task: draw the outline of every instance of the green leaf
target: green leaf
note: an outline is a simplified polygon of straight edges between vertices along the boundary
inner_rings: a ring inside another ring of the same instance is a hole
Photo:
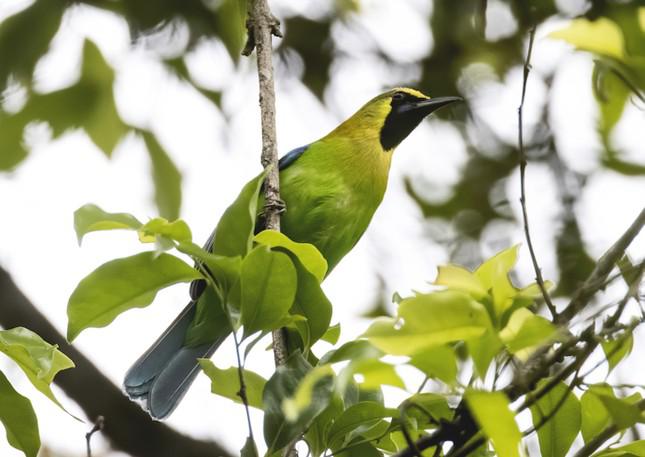
[[[412,355],[409,363],[423,372],[427,376],[434,379],[438,379],[449,385],[455,385],[457,373],[457,360],[453,349],[446,345],[440,345]]]
[[[313,457],[320,457],[326,451],[327,447],[326,437],[329,429],[334,421],[344,410],[345,406],[343,401],[337,393],[333,393],[331,398],[327,407],[314,419],[309,427],[306,431],[304,436]]]
[[[152,169],[152,175],[155,192],[154,199],[160,215],[165,218],[170,220],[174,220],[178,218],[180,214],[182,195],[181,187],[182,181],[182,176],[170,157],[159,143],[154,135],[149,132],[143,132],[142,134],[150,157]]]
[[[621,430],[623,430],[630,427],[643,418],[639,407],[625,399],[619,399],[612,395],[608,395],[601,393],[597,396],[607,411],[613,423]]]
[[[593,457],[645,457],[645,440],[639,440],[620,447],[614,448],[607,448],[593,455]]]
[[[519,447],[522,437],[513,414],[510,409],[508,399],[502,392],[488,392],[482,391],[470,390],[465,393],[465,398],[472,413],[484,432],[491,440],[496,452],[499,457],[520,457]]]
[[[300,382],[293,396],[283,400],[282,407],[283,412],[287,420],[292,423],[297,421],[301,415],[309,409],[314,401],[314,390],[317,384],[326,377],[335,378],[335,373],[330,365],[325,364],[317,366],[310,370]]]
[[[380,451],[375,448],[373,444],[366,442],[362,437],[358,437],[347,443],[346,449],[334,454],[334,456],[339,457],[382,457],[383,455]]]
[[[564,457],[567,453],[581,428],[581,409],[580,402],[565,383],[561,382],[554,386],[551,390],[530,407],[534,426],[538,426],[545,417],[551,416],[547,422],[538,429],[538,438],[542,457]],[[538,390],[547,383],[549,379],[541,379],[537,385]]]
[[[232,257],[238,256],[245,257],[251,249],[258,207],[258,197],[267,171],[265,171],[245,185],[236,200],[227,209],[222,216],[215,231],[214,240],[211,251],[215,254]]]
[[[40,441],[37,418],[33,409],[31,402],[25,397],[19,394],[12,386],[4,374],[0,370],[0,404],[3,406],[0,409],[0,421],[5,429],[8,443],[13,447],[23,452],[26,457],[36,457],[40,448]]]
[[[399,307],[399,319],[383,318],[376,319],[362,336],[366,338],[374,345],[385,352],[395,355],[411,355],[428,348],[459,340],[464,340],[480,336],[491,326],[487,311],[482,304],[478,303],[465,293],[448,290],[426,294],[422,294],[403,300]]]
[[[300,413],[296,422],[291,422],[287,420],[282,407],[283,399],[293,397],[300,383],[312,367],[303,357],[299,350],[290,355],[285,365],[279,366],[274,374],[267,383],[263,395],[263,401],[265,414],[264,419],[264,434],[266,443],[268,447],[267,455],[282,448],[307,429],[315,418],[325,410],[330,401],[333,390],[331,377],[322,377],[316,383],[313,389],[312,400],[308,409]]]
[[[297,280],[296,270],[288,255],[273,251],[263,246],[258,246],[250,252],[242,262],[240,279],[241,289],[241,322],[244,327],[244,338],[258,331],[274,329],[287,314],[295,299]]]
[[[237,62],[241,54],[242,49],[244,45],[244,39],[246,32],[245,22],[246,20],[246,2],[239,0],[222,0],[219,4],[216,17],[218,28],[219,36],[226,47],[232,59]]]
[[[321,338],[325,333],[328,330],[332,315],[332,305],[322,289],[318,280],[309,270],[304,267],[299,258],[291,256],[292,261],[296,268],[297,274],[297,288],[294,303],[290,311],[291,314],[304,316],[306,320],[296,323],[297,328],[305,344],[305,348],[308,348]]]
[[[443,266],[439,266],[437,277],[434,284],[446,286],[450,289],[468,293],[477,299],[484,297],[487,293],[487,290],[473,273],[462,267],[455,265],[447,265]]]
[[[334,345],[337,343],[341,333],[341,327],[340,322],[328,328],[320,339]]]
[[[345,369],[350,371],[354,375],[359,375],[363,380],[357,381],[360,388],[370,390],[379,389],[383,385],[389,385],[405,389],[405,384],[392,365],[375,359],[353,360]]]
[[[248,437],[245,442],[244,446],[241,450],[241,457],[258,457],[258,452],[257,447],[255,443],[251,437]]]
[[[320,364],[328,363],[332,364],[347,360],[358,360],[367,358],[372,359],[380,358],[384,353],[372,345],[369,341],[363,340],[353,340],[344,344],[337,349],[330,351],[321,357]]]
[[[443,395],[432,393],[415,394],[405,400],[401,406],[405,408],[407,417],[414,417],[418,423],[424,426],[419,428],[426,428],[425,425],[429,426],[432,425],[436,426],[443,420],[452,420],[453,416],[453,411],[450,407],[446,399]]]
[[[158,237],[164,237],[179,242],[190,242],[192,239],[192,233],[186,222],[180,219],[170,222],[164,218],[159,217],[152,219],[138,229],[140,242],[156,242]]]
[[[494,330],[488,329],[480,338],[473,338],[466,341],[468,351],[475,365],[475,368],[477,373],[481,379],[485,378],[491,362],[500,352],[503,348],[503,344],[498,335]]]
[[[493,298],[494,307],[498,317],[502,314],[504,310],[512,304],[512,299],[517,294],[517,290],[512,284],[509,278],[510,271],[516,263],[519,246],[518,244],[498,253],[480,265],[474,273],[475,277],[479,280],[483,287],[491,293]]]
[[[281,247],[293,253],[307,270],[316,277],[319,283],[324,279],[327,272],[327,262],[322,255],[314,245],[307,243],[300,243],[292,241],[285,235],[280,232],[272,230],[265,230],[254,236],[254,242],[273,248]]]
[[[605,143],[609,144],[609,136],[613,128],[621,118],[625,106],[630,94],[630,90],[621,77],[612,67],[601,60],[597,60],[594,64],[593,83],[594,94],[600,110],[600,121],[599,130]]]
[[[238,367],[232,367],[225,369],[219,369],[210,359],[198,359],[200,365],[204,372],[211,379],[211,392],[236,402],[242,404],[242,400],[238,394],[240,390]],[[248,405],[262,410],[262,393],[267,381],[261,376],[244,368],[243,373]]]
[[[96,205],[92,204],[87,204],[74,211],[74,225],[79,245],[80,245],[84,236],[88,233],[96,231],[120,229],[137,230],[142,227],[142,223],[132,215],[127,213],[110,213],[106,212]]]
[[[37,389],[62,409],[62,404],[55,398],[50,386],[57,373],[65,369],[74,367],[74,363],[55,346],[48,343],[35,333],[23,327],[18,327],[8,330],[0,330],[0,351],[13,360],[22,370],[33,385]]]
[[[376,402],[360,402],[346,409],[334,422],[328,432],[327,442],[329,448],[336,449],[341,447],[355,437],[377,425],[381,419],[389,416],[388,410],[382,405]]]
[[[607,359],[608,367],[608,374],[624,359],[630,355],[633,347],[633,336],[631,332],[621,336],[621,337],[614,339],[602,341],[601,345]]]
[[[613,388],[606,384],[599,384],[591,386],[580,398],[581,413],[581,431],[584,441],[588,442],[594,438],[605,428],[611,423],[611,418],[607,410],[598,395],[603,394],[606,396],[614,396]]]
[[[624,39],[621,31],[615,22],[605,17],[600,17],[592,21],[582,18],[572,20],[570,24],[566,27],[551,33],[549,37],[564,40],[581,50],[583,50],[614,57],[621,59],[624,55]]]
[[[520,308],[513,313],[507,325],[499,334],[500,337],[510,352],[517,355],[522,359],[526,359],[530,355],[531,350],[547,342],[553,338],[556,333],[556,328],[552,323],[543,317],[535,314],[525,308]]]
[[[81,281],[70,297],[67,310],[68,318],[67,339],[71,341],[76,338],[81,331],[90,327],[104,327],[113,321],[119,314],[132,308],[146,307],[151,303],[159,290],[180,282],[188,282],[202,277],[196,270],[176,257],[164,253],[157,255],[153,252],[144,252],[133,256],[110,261],[100,266]]]
[[[176,246],[179,251],[190,256],[198,263],[206,267],[214,277],[215,280],[227,297],[229,292],[239,280],[241,269],[242,260],[240,256],[232,257],[228,257],[210,253],[195,244],[191,242],[181,242]],[[239,302],[235,305],[239,306]]]

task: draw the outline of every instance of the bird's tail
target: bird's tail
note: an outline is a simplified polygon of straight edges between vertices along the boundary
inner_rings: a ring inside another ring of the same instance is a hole
[[[196,310],[196,303],[191,301],[158,339],[153,344],[133,365],[125,375],[124,386],[127,395],[133,399],[137,398],[144,401],[144,406],[153,418],[162,419],[168,416],[174,409],[183,397],[199,371],[198,358],[210,357],[225,339],[228,334],[224,333],[211,343],[193,347],[185,347],[185,341],[186,333],[194,317]]]

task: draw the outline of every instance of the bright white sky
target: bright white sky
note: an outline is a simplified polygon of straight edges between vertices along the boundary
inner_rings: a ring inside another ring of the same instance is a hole
[[[223,115],[197,92],[168,74],[141,45],[132,50],[126,24],[113,15],[86,8],[76,8],[66,16],[53,48],[37,68],[38,87],[47,92],[74,82],[83,36],[95,40],[117,73],[115,92],[120,115],[131,125],[152,127],[185,176],[182,216],[193,229],[196,242],[203,241],[243,184],[258,172],[260,144],[257,87],[253,64],[245,60],[236,72],[221,44],[204,42],[187,60],[195,80],[206,87],[226,90],[222,105],[236,114],[226,124]],[[52,143],[36,135],[30,156],[14,173],[0,175],[0,240],[0,264],[11,272],[18,285],[64,334],[67,299],[79,280],[103,262],[142,250],[133,233],[92,233],[79,249],[72,226],[73,210],[92,201],[108,211],[129,212],[144,220],[155,215],[147,156],[139,139],[125,138],[110,161],[80,132],[70,132]],[[459,179],[460,168],[466,159],[466,150],[454,126],[434,119],[423,123],[396,151],[388,193],[365,237],[324,283],[334,307],[334,322],[343,322],[342,340],[352,340],[364,330],[367,322],[355,317],[374,303],[377,284],[375,264],[384,274],[386,291],[405,294],[414,289],[426,289],[439,264],[447,262],[447,251],[426,239],[427,224],[403,189],[401,176],[414,176],[432,184],[433,189],[447,189]],[[334,26],[333,34],[342,36],[350,55],[335,65],[324,107],[292,76],[280,71],[277,83],[279,149],[284,152],[319,138],[377,93],[414,77],[381,68],[351,26]],[[598,116],[591,92],[591,58],[545,36],[562,23],[538,31],[525,111],[527,134],[536,122],[546,94],[540,75],[557,68],[551,117],[564,158],[571,167],[582,172],[596,169],[599,144],[594,128]],[[143,352],[188,301],[185,285],[164,290],[150,308],[128,312],[105,329],[88,329],[75,343],[118,385],[130,364]],[[599,256],[635,217],[644,201],[645,181],[601,170],[593,173],[576,210],[583,220],[584,237],[593,256]],[[208,379],[201,375],[168,423],[182,431],[201,438],[215,438],[238,450],[246,435],[243,408],[211,395]],[[364,13],[358,21],[371,31],[380,30],[384,23],[406,25],[378,38],[383,49],[403,62],[412,62],[432,49],[432,36],[426,28],[427,1],[415,0],[395,2],[363,0]],[[541,165],[528,165],[527,188],[534,240],[545,277],[557,279],[557,269],[551,248],[559,210],[551,172]],[[33,389],[15,366],[3,359],[0,368],[23,394],[34,400],[44,443],[64,455],[84,455],[84,435],[90,426],[73,421]],[[473,105],[493,131],[506,141],[515,141],[521,70],[513,69],[500,81],[493,79],[468,90]],[[638,161],[645,162],[643,112],[630,105],[615,133],[616,143]],[[520,229],[503,224],[487,230],[484,237],[485,256],[523,239]],[[490,1],[488,37],[495,39],[515,27],[501,1]],[[278,16],[294,8],[314,17],[325,7],[314,1],[291,2],[273,1]],[[269,377],[272,370],[271,355],[257,350],[249,367]],[[534,276],[524,247],[516,270],[522,283],[531,282]],[[518,214],[518,175],[513,175],[506,183],[513,210]],[[223,367],[234,365],[232,347],[224,347],[216,354],[216,365]],[[0,7],[0,20],[25,1],[7,0]],[[641,258],[645,251],[645,237],[641,236],[628,251]],[[22,456],[0,438],[0,456]],[[76,414],[80,410],[59,391],[63,403]],[[409,389],[417,389],[417,378],[406,372]],[[107,446],[100,437],[93,442],[96,454]],[[254,415],[254,432],[261,437],[260,415]],[[576,2],[560,2],[575,12]],[[402,395],[392,390],[391,399]]]

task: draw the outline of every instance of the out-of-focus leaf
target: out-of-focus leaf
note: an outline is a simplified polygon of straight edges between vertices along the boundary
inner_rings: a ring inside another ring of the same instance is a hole
[[[631,427],[642,419],[642,413],[638,406],[630,402],[626,399],[619,399],[612,395],[607,395],[603,393],[598,393],[598,398],[602,403],[609,415],[613,423],[621,430]]]
[[[439,267],[437,277],[433,284],[445,286],[453,290],[460,290],[468,293],[477,299],[486,295],[488,291],[482,284],[480,280],[471,272],[464,268],[456,265],[444,265]]]
[[[593,455],[593,457],[645,457],[645,440],[639,440],[620,447],[613,448],[609,447]]]
[[[327,262],[322,255],[314,245],[307,243],[298,243],[291,240],[285,235],[280,232],[273,230],[265,230],[254,236],[254,241],[272,248],[283,248],[294,254],[305,268],[320,282],[324,279],[327,271]]]
[[[503,348],[503,344],[495,330],[489,329],[480,338],[472,338],[466,341],[468,351],[474,363],[476,371],[480,378],[484,379],[491,363],[494,358]]]
[[[353,340],[344,344],[338,348],[330,351],[321,357],[320,363],[335,363],[347,360],[358,360],[367,358],[376,359],[382,356],[384,353],[365,340]]]
[[[594,21],[583,18],[572,20],[568,26],[560,30],[553,32],[549,35],[552,38],[564,40],[579,49],[610,56],[620,59],[624,56],[624,41],[622,32],[615,22],[607,18],[601,17]]]
[[[335,449],[341,447],[355,437],[375,426],[383,418],[388,417],[389,413],[387,409],[381,404],[374,402],[361,402],[347,408],[334,422],[328,432],[328,436],[327,441],[330,448]]]
[[[96,205],[92,204],[87,204],[74,211],[74,226],[79,244],[80,245],[85,234],[95,231],[121,229],[138,230],[143,224],[131,214],[125,213],[110,213],[106,212]]]
[[[510,352],[521,358],[525,358],[530,355],[531,349],[547,342],[555,336],[556,332],[555,326],[544,317],[536,315],[525,308],[521,308],[513,313],[507,325],[499,334],[500,337]]]
[[[351,371],[352,375],[359,375],[363,380],[357,381],[361,389],[372,390],[379,389],[383,385],[388,385],[405,389],[405,385],[393,366],[387,363],[374,359],[364,359],[351,362],[346,369]]]
[[[608,373],[612,371],[621,361],[630,355],[633,347],[633,336],[631,332],[618,338],[601,342],[601,345],[607,359],[608,367]]]
[[[584,441],[588,442],[594,438],[606,427],[611,423],[611,418],[607,410],[598,395],[601,394],[613,397],[614,395],[613,389],[608,384],[599,384],[591,386],[580,398],[581,413],[581,431]]]
[[[576,218],[567,213],[564,217],[563,227],[557,236],[556,249],[557,259],[560,276],[554,295],[559,296],[571,296],[576,289],[582,284],[591,273],[595,265],[594,260],[587,254]]]
[[[220,219],[214,235],[214,241],[209,248],[215,254],[233,257],[238,256],[244,257],[251,249],[256,220],[258,205],[258,198],[262,184],[264,180],[266,172],[264,172],[246,184],[235,201],[229,206]]]
[[[363,335],[376,347],[390,354],[397,355],[411,355],[428,348],[459,340],[464,340],[481,336],[491,325],[488,314],[483,305],[473,300],[469,295],[459,292],[446,290],[417,296],[403,300],[399,307],[399,320],[386,318],[376,319]]]
[[[211,379],[211,392],[224,397],[241,404],[242,400],[238,394],[240,390],[239,373],[237,367],[232,367],[225,369],[220,369],[209,359],[199,359],[199,363],[204,372]],[[244,369],[243,374],[246,391],[246,395],[249,406],[262,409],[262,395],[266,381],[263,377],[249,370]]]
[[[605,142],[609,143],[609,134],[620,118],[622,114],[630,92],[625,83],[610,66],[600,61],[596,61],[594,65],[593,82],[594,94],[600,109],[601,119],[599,129]]]
[[[56,374],[62,370],[74,367],[74,363],[55,346],[48,343],[35,333],[23,327],[18,327],[8,330],[0,330],[0,351],[9,357],[21,368],[35,388],[41,392],[62,409],[62,404],[55,398],[50,386]]]
[[[511,305],[512,299],[517,293],[516,289],[510,281],[509,276],[510,271],[516,263],[519,245],[515,245],[498,253],[481,264],[474,272],[475,277],[481,282],[482,286],[492,294],[495,309],[498,316]]]
[[[279,366],[267,383],[263,395],[263,401],[265,414],[264,419],[264,436],[268,449],[267,454],[279,450],[301,434],[311,424],[314,419],[326,409],[330,401],[333,391],[330,377],[323,377],[314,385],[311,404],[307,410],[300,413],[296,422],[289,422],[285,416],[282,406],[284,399],[292,397],[303,379],[312,368],[298,350],[290,355],[285,365]]]
[[[327,407],[315,418],[310,426],[306,431],[304,436],[308,444],[312,457],[321,457],[327,448],[327,444],[326,439],[328,430],[333,422],[344,410],[345,406],[339,395],[337,393],[333,394]]]
[[[570,391],[568,386],[561,382],[542,397],[530,408],[534,426],[539,425],[545,416],[553,416],[538,429],[538,439],[542,457],[565,457],[580,429],[581,423],[581,412],[580,403],[576,396]],[[538,389],[548,382],[548,379],[542,379],[537,385]]]
[[[251,437],[248,437],[245,442],[245,444],[241,450],[241,457],[258,457],[258,452],[257,447],[255,443]]]
[[[138,229],[140,242],[153,242],[160,236],[179,242],[190,242],[192,239],[192,233],[186,222],[180,219],[170,222],[164,218],[154,218],[149,221]]]
[[[457,360],[453,349],[447,345],[443,345],[427,349],[419,353],[413,355],[409,363],[425,373],[426,376],[440,380],[450,385],[454,384],[456,380],[457,370]]]
[[[333,345],[337,343],[341,333],[341,327],[340,323],[334,325],[329,327],[325,332],[321,338],[321,340],[325,341]]]
[[[132,308],[146,307],[151,303],[159,290],[180,282],[186,282],[203,278],[194,268],[174,256],[164,253],[157,255],[153,252],[145,252],[132,256],[110,261],[102,265],[80,281],[69,300],[67,310],[68,318],[67,339],[72,342],[81,331],[90,327],[103,327],[109,324],[121,313]]]
[[[242,0],[222,0],[219,5],[216,18],[219,29],[220,38],[226,47],[231,57],[235,61],[239,61],[240,53],[244,45],[245,34],[246,30],[245,26],[246,18],[246,2]]]
[[[0,370],[0,404],[2,404],[2,408],[0,408],[0,422],[4,427],[6,434],[8,443],[13,447],[23,452],[26,457],[36,457],[40,448],[40,441],[37,418],[33,409],[31,402],[25,397],[19,394],[12,386],[4,375]]]
[[[46,52],[54,35],[60,26],[62,16],[68,3],[62,0],[38,0],[23,10],[0,23],[0,74],[0,93],[4,92],[9,75],[13,75],[18,80],[24,83],[31,81],[33,71],[37,62]]]
[[[520,457],[519,448],[522,437],[513,414],[510,409],[508,399],[502,392],[490,392],[470,390],[465,393],[466,401],[476,420],[480,425],[485,434],[491,439],[497,455],[501,457]]]
[[[432,393],[415,394],[405,400],[401,406],[405,408],[407,417],[414,417],[418,423],[423,424],[423,428],[426,428],[424,424],[437,426],[443,420],[452,420],[453,416],[453,411],[450,407],[446,399],[443,395]]]
[[[285,253],[275,252],[264,246],[258,246],[242,261],[240,281],[241,289],[240,309],[241,313],[241,322],[244,327],[244,338],[256,332],[275,328],[286,315],[294,301],[297,285],[297,277],[296,270],[290,258]]]
[[[317,366],[310,370],[300,382],[293,396],[289,398],[285,398],[282,403],[282,409],[286,419],[290,422],[296,422],[302,414],[310,408],[315,400],[314,396],[316,385],[325,378],[335,378],[335,373],[330,365],[325,364]]]
[[[155,202],[161,216],[170,220],[174,220],[178,218],[180,214],[182,196],[181,187],[182,179],[181,174],[170,157],[157,140],[155,136],[148,132],[143,132],[143,136],[151,161],[152,175],[155,191]]]

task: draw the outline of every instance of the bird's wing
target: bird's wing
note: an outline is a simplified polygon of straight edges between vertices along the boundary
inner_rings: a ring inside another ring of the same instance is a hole
[[[285,169],[293,163],[308,149],[309,145],[305,145],[294,149],[279,159],[279,169],[280,171]]]

